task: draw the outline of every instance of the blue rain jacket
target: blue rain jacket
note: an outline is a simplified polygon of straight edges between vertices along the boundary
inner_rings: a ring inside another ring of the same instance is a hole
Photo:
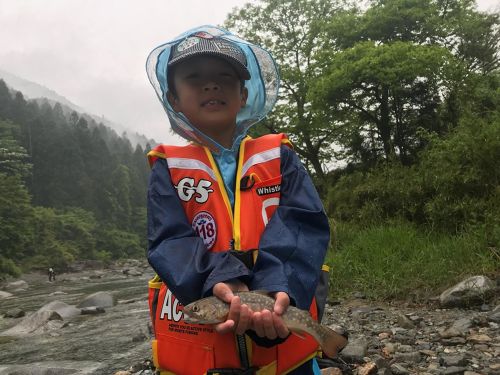
[[[280,204],[266,227],[259,244],[259,255],[252,271],[248,270],[243,263],[228,253],[214,253],[207,251],[202,239],[196,235],[186,217],[176,191],[172,186],[166,160],[158,159],[152,169],[148,191],[148,259],[152,267],[163,280],[168,280],[169,287],[183,304],[211,295],[213,286],[217,283],[239,278],[248,285],[250,290],[282,291],[288,293],[293,304],[302,309],[308,310],[318,282],[319,275],[325,256],[329,240],[329,224],[321,202],[309,176],[294,151],[283,145],[281,151],[281,163],[282,179]]]

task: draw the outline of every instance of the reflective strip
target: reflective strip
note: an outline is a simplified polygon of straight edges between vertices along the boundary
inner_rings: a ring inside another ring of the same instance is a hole
[[[217,180],[216,175],[212,169],[204,163],[200,161],[195,159],[179,158],[166,158],[169,168],[189,169],[194,170],[202,170],[206,172],[213,180]]]
[[[264,201],[263,200],[262,209],[262,218],[266,226],[268,223],[269,218],[268,218],[266,210],[267,208],[274,205],[279,206],[280,200],[279,198],[269,198]]]
[[[248,170],[248,169],[254,165],[262,163],[278,158],[280,158],[280,147],[276,147],[269,150],[264,151],[260,153],[256,154],[248,159],[244,164],[241,172],[241,176],[244,176]]]

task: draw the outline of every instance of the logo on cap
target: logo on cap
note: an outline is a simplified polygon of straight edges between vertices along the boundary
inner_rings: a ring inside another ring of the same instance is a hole
[[[200,42],[200,39],[197,37],[188,37],[190,38],[186,38],[185,40],[178,44],[177,49],[178,52],[181,52],[192,47]]]

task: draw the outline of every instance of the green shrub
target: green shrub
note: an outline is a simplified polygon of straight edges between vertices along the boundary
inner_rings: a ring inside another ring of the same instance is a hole
[[[10,259],[5,258],[5,257],[0,255],[0,279],[4,279],[7,276],[11,276],[16,277],[20,275],[21,271],[19,267]]]
[[[331,283],[330,292],[335,295],[347,296],[354,291],[361,291],[371,298],[397,298],[401,299],[410,298],[417,300],[437,295],[452,284],[469,275],[482,274],[491,275],[498,271],[498,256],[490,250],[481,233],[464,233],[456,236],[434,233],[427,233],[408,223],[400,221],[364,228],[344,223],[337,227],[338,240],[328,254],[327,262],[331,267]]]

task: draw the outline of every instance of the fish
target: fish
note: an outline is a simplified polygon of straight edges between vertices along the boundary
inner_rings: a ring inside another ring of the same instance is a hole
[[[328,357],[332,358],[347,345],[347,333],[343,328],[339,326],[332,328],[320,324],[313,319],[308,311],[302,310],[290,305],[281,317],[284,323],[290,331],[296,334],[300,337],[303,333],[307,333],[317,341],[323,351]],[[229,304],[213,296],[197,300],[185,306],[183,310],[183,318],[186,323],[191,324],[216,324],[226,321],[229,311]],[[234,292],[234,295],[239,296],[241,300],[241,304],[247,305],[252,311],[257,312],[267,309],[272,312],[276,301],[265,292],[249,291],[251,292]]]

